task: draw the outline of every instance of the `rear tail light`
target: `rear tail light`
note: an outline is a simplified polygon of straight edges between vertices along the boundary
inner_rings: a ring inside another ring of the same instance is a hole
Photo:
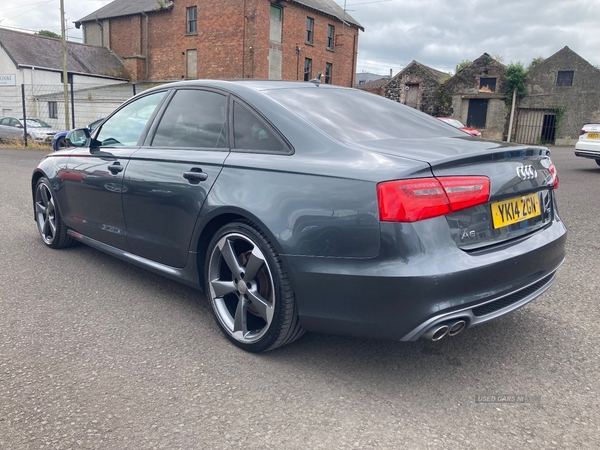
[[[429,178],[383,182],[377,185],[377,190],[380,220],[394,222],[412,222],[444,215],[474,206],[485,203],[489,200],[490,184],[489,178],[480,176],[469,176],[465,177],[457,176],[451,177]]]
[[[552,176],[553,186],[555,189],[559,187],[559,179],[556,168],[554,164],[551,164],[548,169],[551,176]]]
[[[580,132],[580,136],[586,133],[587,132],[583,129],[581,129]]]

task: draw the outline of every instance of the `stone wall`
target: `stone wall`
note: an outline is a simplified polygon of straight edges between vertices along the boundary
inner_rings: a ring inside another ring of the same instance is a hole
[[[564,109],[564,116],[557,130],[555,144],[560,145],[574,145],[578,138],[581,127],[586,123],[593,122],[600,122],[600,71],[567,47],[565,47],[538,65],[527,74],[527,96],[521,100],[519,106],[523,108],[543,108],[547,109],[558,108]],[[573,71],[573,79],[572,86],[557,86],[558,71]]]

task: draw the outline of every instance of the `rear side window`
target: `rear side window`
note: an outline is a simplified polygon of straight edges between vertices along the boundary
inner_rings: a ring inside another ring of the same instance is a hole
[[[238,149],[248,150],[267,151],[283,152],[287,150],[282,143],[265,123],[245,107],[237,102],[234,102],[234,108],[233,112],[235,148]]]
[[[210,91],[196,90],[178,90],[168,105],[159,124],[151,146],[158,147],[213,148],[227,148],[227,96]]]
[[[382,97],[353,89],[327,88],[323,85],[314,88],[310,87],[295,89],[278,89],[262,91],[267,95],[335,139],[342,142],[363,142],[390,139],[425,139],[440,137],[464,137],[464,132],[447,126],[437,119],[411,108]]]

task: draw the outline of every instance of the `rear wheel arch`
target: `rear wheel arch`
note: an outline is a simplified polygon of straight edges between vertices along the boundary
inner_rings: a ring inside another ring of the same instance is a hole
[[[237,221],[246,223],[260,230],[270,241],[278,254],[283,254],[281,245],[275,236],[271,233],[266,225],[253,215],[241,210],[227,208],[210,214],[209,218],[205,219],[205,223],[202,227],[197,240],[196,249],[197,255],[198,277],[202,290],[206,292],[204,284],[204,276],[206,251],[210,242],[217,231],[225,225]]]

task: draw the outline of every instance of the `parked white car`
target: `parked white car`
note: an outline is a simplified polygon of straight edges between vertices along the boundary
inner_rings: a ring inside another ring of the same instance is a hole
[[[600,167],[600,123],[591,123],[583,126],[582,130],[581,130],[579,139],[575,146],[575,155],[581,157],[594,159]]]
[[[52,142],[53,138],[57,131],[41,119],[28,118],[26,122],[27,126],[27,133],[30,139],[40,143],[47,142]],[[17,139],[22,139],[24,134],[24,123],[23,119],[19,119],[12,117],[5,117],[0,120],[0,140]]]

